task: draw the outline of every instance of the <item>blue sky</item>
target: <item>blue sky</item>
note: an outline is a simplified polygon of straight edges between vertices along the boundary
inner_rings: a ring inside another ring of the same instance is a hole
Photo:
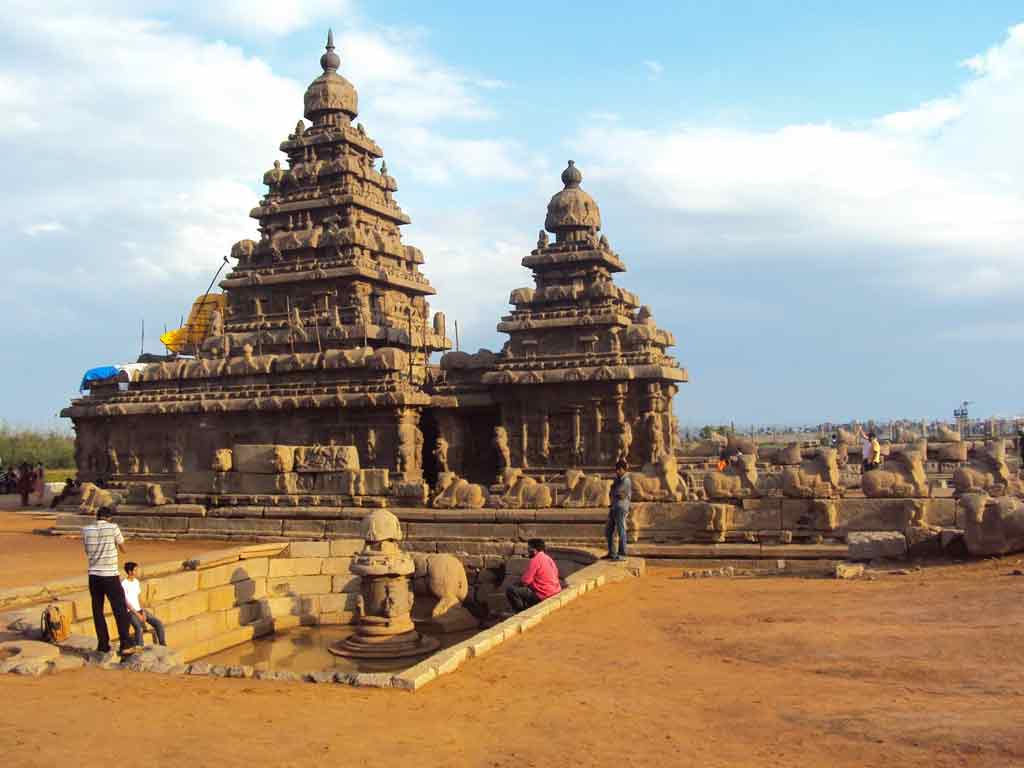
[[[6,375],[0,418],[17,424],[52,425],[86,366],[131,360],[137,352],[139,323],[145,317],[149,350],[156,351],[156,332],[186,311],[232,243],[256,231],[247,214],[260,193],[259,180],[301,114],[301,92],[316,75],[326,27],[335,28],[344,73],[360,91],[361,120],[383,148],[403,206],[413,219],[404,240],[424,249],[438,309],[459,320],[464,348],[501,346],[495,328],[510,291],[531,279],[517,263],[531,248],[566,159],[575,159],[602,211],[606,235],[630,268],[619,281],[642,297],[679,342],[675,353],[692,374],[676,406],[682,422],[794,423],[876,417],[945,418],[961,399],[975,400],[977,413],[1018,414],[1024,328],[1017,301],[1024,283],[1018,239],[1024,225],[1024,167],[1018,147],[1024,114],[1024,14],[1008,3],[892,3],[441,4],[344,0],[226,0],[222,3],[7,1],[7,18],[18,20],[0,31],[0,142],[8,172],[0,245],[7,285]]]

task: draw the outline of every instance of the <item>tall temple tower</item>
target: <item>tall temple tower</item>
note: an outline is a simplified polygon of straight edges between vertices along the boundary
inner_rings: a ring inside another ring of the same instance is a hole
[[[359,348],[399,348],[411,356],[407,376],[413,384],[423,384],[429,353],[450,348],[441,315],[431,327],[426,297],[436,293],[418,269],[424,258],[419,249],[401,243],[400,226],[411,222],[392,197],[398,186],[384,163],[376,167],[384,152],[355,121],[358,98],[354,86],[337,72],[341,62],[329,31],[326,50],[320,61],[324,73],[310,84],[304,98],[304,115],[312,124],[301,121],[279,148],[289,157],[287,169],[278,163],[262,177],[269,191],[250,215],[259,221],[260,241],[243,240],[231,250],[238,264],[221,284],[228,298],[224,337],[206,343],[206,351],[214,353],[227,342],[229,352],[242,344],[255,342],[259,355]]]
[[[250,215],[259,221],[259,240],[241,240],[230,249],[235,264],[221,284],[226,298],[224,316],[214,312],[208,336],[191,358],[149,365],[134,375],[126,390],[99,385],[64,411],[75,423],[80,477],[118,482],[178,478],[180,490],[213,493],[219,481],[208,477],[220,451],[238,444],[355,445],[361,467],[386,469],[400,481],[420,482],[424,438],[419,423],[432,398],[425,391],[430,353],[450,348],[442,314],[431,316],[427,298],[435,292],[419,269],[424,255],[401,241],[400,226],[410,221],[392,197],[398,186],[381,160],[383,152],[356,120],[358,96],[353,85],[338,73],[340,60],[330,32],[320,62],[323,73],[310,84],[304,96],[304,117],[279,148],[288,156],[285,168],[279,161],[264,176],[267,193]]]

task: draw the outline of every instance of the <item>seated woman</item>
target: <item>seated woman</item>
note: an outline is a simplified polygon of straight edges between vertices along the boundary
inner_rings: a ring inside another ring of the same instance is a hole
[[[124,566],[126,577],[121,583],[125,593],[126,603],[129,610],[129,618],[133,627],[135,645],[140,648],[143,644],[144,623],[148,623],[153,628],[158,644],[162,646],[166,646],[163,624],[150,610],[143,608],[141,598],[141,583],[138,578],[139,569],[137,563],[129,561]]]

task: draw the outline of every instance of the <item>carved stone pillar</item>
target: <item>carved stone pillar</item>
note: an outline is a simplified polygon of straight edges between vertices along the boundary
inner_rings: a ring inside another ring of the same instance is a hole
[[[583,464],[585,456],[585,446],[582,428],[582,415],[583,407],[579,405],[572,405],[572,430],[573,434],[572,453],[573,466],[577,466]]]
[[[529,416],[529,410],[527,402],[524,399],[520,404],[520,439],[521,467],[525,468],[529,467],[529,460],[528,456],[529,446],[529,428],[528,424]]]

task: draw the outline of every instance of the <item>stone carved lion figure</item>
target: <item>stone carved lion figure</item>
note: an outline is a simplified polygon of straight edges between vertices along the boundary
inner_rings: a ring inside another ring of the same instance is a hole
[[[468,595],[468,584],[465,569],[460,561],[452,554],[430,554],[412,553],[415,569],[413,576],[415,592],[417,586],[425,586],[430,593],[439,600],[432,611],[432,617],[436,618],[445,614],[462,603]]]
[[[930,490],[924,468],[924,454],[918,450],[905,450],[891,453],[885,462],[884,467],[863,473],[861,485],[864,495],[870,498],[925,498],[930,496]]]
[[[736,459],[722,472],[715,471],[705,474],[703,483],[706,495],[709,500],[716,499],[739,499],[755,497],[760,495],[756,462],[756,456],[744,454]]]
[[[993,496],[1000,496],[1010,493],[1020,493],[1020,480],[1012,478],[1006,460],[1006,447],[1005,440],[988,441],[982,450],[976,452],[970,459],[967,465],[958,467],[953,473],[952,482],[958,495],[974,492],[983,492]]]
[[[505,508],[516,508],[533,509],[551,507],[553,501],[551,489],[546,485],[522,474],[522,470],[518,468],[506,468],[501,472],[502,484],[507,490],[497,500],[498,506]]]
[[[106,507],[115,508],[120,501],[120,496],[112,493],[109,490],[101,488],[92,483],[86,482],[81,484],[81,499],[79,507],[79,513],[85,515],[95,515],[98,510],[102,507]]]
[[[469,483],[466,479],[458,477],[454,472],[439,472],[435,494],[431,502],[432,506],[436,508],[462,508],[477,509],[484,507],[486,496],[484,489],[481,485]]]
[[[965,512],[964,519],[965,541],[969,554],[976,556],[985,556],[1005,554],[1024,550],[1024,507],[1018,499],[1011,496],[992,498],[987,493],[971,492],[960,497],[960,503]]]
[[[792,498],[833,498],[841,494],[841,485],[839,473],[837,450],[830,448],[818,448],[812,458],[804,460],[796,467],[786,467],[782,473],[782,491],[784,496]]]
[[[652,464],[646,464],[640,472],[631,472],[631,478],[634,501],[683,501],[686,495],[686,484],[679,474],[677,461],[673,455],[663,454],[659,460]]]
[[[606,508],[610,506],[610,490],[612,481],[596,475],[586,475],[583,471],[575,469],[568,469],[565,476],[568,493],[561,503],[561,507],[584,508]]]

